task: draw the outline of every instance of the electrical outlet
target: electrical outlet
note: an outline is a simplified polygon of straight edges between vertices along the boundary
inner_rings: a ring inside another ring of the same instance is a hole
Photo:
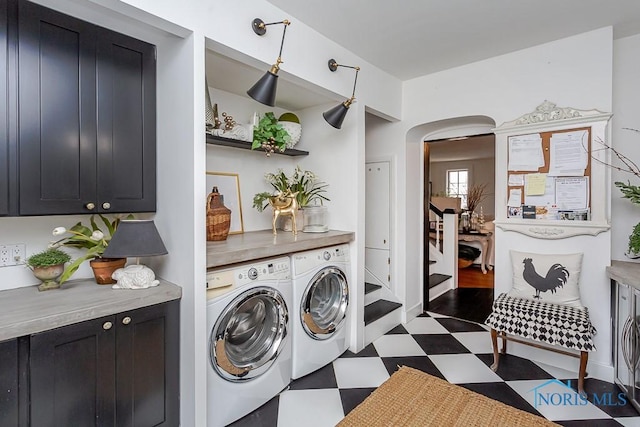
[[[19,243],[20,244],[0,245],[0,267],[13,266],[21,264],[25,262],[26,246],[25,244]]]
[[[26,262],[26,245],[21,243],[20,243],[13,245],[12,255],[12,259],[16,264],[21,264],[25,262]]]
[[[10,264],[11,260],[11,257],[12,251],[8,246],[0,245],[0,267],[12,265]]]

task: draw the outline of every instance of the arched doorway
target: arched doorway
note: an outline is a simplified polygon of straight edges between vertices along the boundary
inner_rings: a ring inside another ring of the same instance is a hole
[[[472,165],[490,157],[490,160],[484,160],[482,165],[477,167],[475,174],[471,171],[472,179],[489,181],[487,185],[487,190],[491,195],[491,200],[487,200],[487,218],[493,219],[493,213],[495,205],[493,198],[495,183],[493,179],[487,180],[487,176],[493,178],[495,169],[494,165],[495,151],[494,137],[490,130],[495,127],[495,123],[491,118],[484,116],[470,116],[439,121],[417,126],[408,132],[408,141],[414,141],[419,138],[424,148],[421,158],[423,183],[422,200],[424,217],[423,222],[422,244],[423,260],[423,310],[427,310],[429,306],[429,295],[431,271],[429,256],[429,204],[432,193],[446,192],[446,188],[440,188],[441,182],[446,182],[446,178],[443,173],[442,180],[434,185],[432,178],[431,156],[435,150],[435,155],[439,160],[452,162],[457,160],[453,156],[461,157],[463,153]],[[444,286],[450,289],[456,288],[456,277]],[[441,144],[434,150],[429,149],[429,140]],[[440,148],[450,144],[446,151]]]

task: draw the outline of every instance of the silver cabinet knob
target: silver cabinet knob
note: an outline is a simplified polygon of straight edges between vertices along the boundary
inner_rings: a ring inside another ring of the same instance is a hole
[[[104,330],[108,330],[112,328],[113,325],[112,322],[108,321],[103,324],[103,328]]]
[[[125,325],[127,325],[131,322],[131,318],[128,316],[127,316],[122,319],[122,323]]]
[[[109,202],[105,202],[102,204],[102,208],[106,210],[109,209],[110,209],[111,206]]]
[[[91,210],[93,210],[95,208],[95,204],[91,202],[90,202],[85,205],[86,209]]]

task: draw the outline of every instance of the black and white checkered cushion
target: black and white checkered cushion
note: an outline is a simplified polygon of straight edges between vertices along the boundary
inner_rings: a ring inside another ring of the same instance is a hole
[[[531,300],[522,298],[512,297],[502,292],[493,303],[492,312],[485,322],[488,326],[500,332],[580,351],[595,351],[593,340],[596,330],[590,321],[587,308],[580,308]]]

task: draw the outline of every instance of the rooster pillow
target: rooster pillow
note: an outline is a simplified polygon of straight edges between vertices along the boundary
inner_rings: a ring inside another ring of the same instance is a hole
[[[582,308],[578,284],[583,255],[582,253],[572,254],[539,254],[511,251],[513,278],[513,288],[508,294],[514,297],[531,299],[535,301],[567,305]]]

